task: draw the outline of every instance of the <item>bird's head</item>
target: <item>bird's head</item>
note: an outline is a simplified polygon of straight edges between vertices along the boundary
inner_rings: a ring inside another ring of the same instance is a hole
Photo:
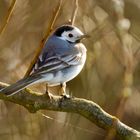
[[[62,39],[67,41],[71,43],[78,43],[84,38],[88,37],[89,36],[85,34],[81,31],[77,27],[69,25],[62,25],[62,26],[57,28],[54,33],[55,36],[56,34],[56,36],[61,38]]]

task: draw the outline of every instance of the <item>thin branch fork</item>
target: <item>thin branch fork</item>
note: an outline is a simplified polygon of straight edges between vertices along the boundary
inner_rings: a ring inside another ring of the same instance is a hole
[[[0,94],[0,99],[6,101],[8,101],[21,105],[27,109],[32,113],[34,113],[38,111],[39,110],[43,109],[56,111],[67,112],[77,113],[82,116],[86,118],[97,125],[105,130],[108,130],[113,129],[116,133],[119,138],[125,140],[140,140],[140,132],[139,132],[132,128],[124,124],[118,119],[116,117],[112,116],[104,111],[100,106],[93,102],[85,99],[79,98],[74,98],[66,99],[61,96],[54,96],[54,94],[50,100],[46,94],[44,94],[35,92],[29,89],[25,89],[12,96],[8,97],[6,95]],[[4,83],[0,83],[0,89],[4,88],[4,87],[8,86],[8,85]]]

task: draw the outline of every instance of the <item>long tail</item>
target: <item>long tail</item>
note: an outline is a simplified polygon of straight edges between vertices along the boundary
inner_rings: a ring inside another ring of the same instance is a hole
[[[10,96],[15,94],[19,91],[20,91],[26,87],[28,87],[30,85],[36,83],[39,79],[40,81],[41,76],[38,76],[32,75],[26,78],[24,78],[13,84],[7,87],[0,90],[0,93],[2,93],[6,95],[10,95]]]

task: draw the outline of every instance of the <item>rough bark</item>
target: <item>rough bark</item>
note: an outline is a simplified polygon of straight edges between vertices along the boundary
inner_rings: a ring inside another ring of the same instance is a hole
[[[111,129],[116,132],[116,134],[120,139],[127,140],[139,140],[140,138],[140,132],[139,132],[132,128],[122,123],[120,120],[104,111],[100,106],[93,102],[85,99],[72,97],[73,98],[68,99],[61,96],[55,96],[53,95],[51,99],[45,94],[35,92],[29,89],[25,89],[16,94],[12,96],[7,97],[7,96],[1,93],[0,95],[0,99],[5,101],[9,101],[23,106],[27,109],[32,113],[34,113],[38,111],[39,110],[43,109],[57,111],[68,112],[77,113],[80,115],[81,115],[89,120],[98,126],[104,129],[105,130],[109,130]],[[8,86],[8,85],[4,83],[0,83],[0,89],[4,88],[4,87]]]

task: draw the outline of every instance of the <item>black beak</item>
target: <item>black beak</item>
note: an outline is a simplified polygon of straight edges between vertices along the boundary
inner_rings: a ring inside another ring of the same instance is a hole
[[[82,39],[91,37],[87,34],[83,34],[85,35],[81,35],[79,39],[81,40]]]
[[[78,40],[82,40],[83,39],[91,37],[87,34],[84,34],[80,36]]]
[[[83,39],[91,37],[87,34],[84,34],[82,35],[78,38],[76,42],[78,43]]]

